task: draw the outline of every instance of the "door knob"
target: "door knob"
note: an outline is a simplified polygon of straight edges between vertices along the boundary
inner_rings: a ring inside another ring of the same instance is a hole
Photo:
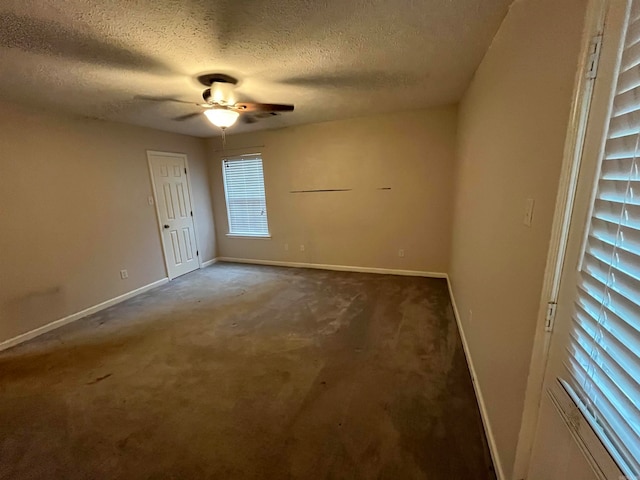
[[[166,229],[169,229],[170,227],[170,226],[166,224],[162,226]]]

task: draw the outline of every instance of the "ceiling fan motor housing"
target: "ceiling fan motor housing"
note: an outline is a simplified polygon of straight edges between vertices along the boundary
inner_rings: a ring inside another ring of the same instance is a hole
[[[229,83],[214,82],[211,87],[204,90],[203,94],[203,98],[207,104],[230,105],[235,104],[236,100],[233,94],[234,85]]]
[[[203,93],[203,98],[207,104],[232,105],[236,102],[233,96],[233,91],[238,82],[235,78],[225,74],[215,73],[198,76],[198,81],[207,87]]]
[[[207,74],[201,75],[197,78],[200,83],[206,87],[210,87],[214,82],[221,83],[228,83],[234,85],[238,83],[237,79],[228,75],[219,73],[213,73],[211,74]]]

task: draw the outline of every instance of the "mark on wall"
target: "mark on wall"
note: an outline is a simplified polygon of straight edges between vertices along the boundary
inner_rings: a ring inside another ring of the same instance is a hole
[[[354,190],[352,189],[314,189],[312,190],[298,190],[290,191],[290,193],[315,193],[336,192],[345,192]],[[391,187],[378,187],[380,188],[376,188],[376,190],[391,190]]]
[[[44,321],[46,324],[50,321],[58,319],[58,317],[63,310],[65,303],[64,292],[62,286],[54,286],[46,289],[33,291],[9,300],[4,304],[0,316],[8,319],[10,324],[17,325],[26,325],[31,326],[37,323],[40,324]]]
[[[313,190],[298,190],[290,191],[290,193],[315,193],[334,192],[343,192],[352,191],[352,189],[315,189]]]

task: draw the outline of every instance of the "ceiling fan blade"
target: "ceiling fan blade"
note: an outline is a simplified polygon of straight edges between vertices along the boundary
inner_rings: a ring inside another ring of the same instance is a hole
[[[277,112],[270,111],[272,112],[259,112],[254,115],[256,119],[269,118],[273,116],[277,116],[280,114]]]
[[[140,100],[160,102],[173,102],[187,104],[195,105],[195,103],[193,102],[186,101],[167,96],[161,96],[139,95],[135,95],[133,99]]]
[[[243,114],[245,115],[241,115],[240,120],[245,124],[253,124],[258,122],[258,119],[255,117],[251,115]]]
[[[192,113],[180,116],[173,118],[174,121],[184,121],[201,116],[201,113],[199,112],[197,113]]]
[[[294,110],[294,105],[278,104],[270,104],[247,102],[240,102],[229,108],[236,111],[241,112],[290,112]]]

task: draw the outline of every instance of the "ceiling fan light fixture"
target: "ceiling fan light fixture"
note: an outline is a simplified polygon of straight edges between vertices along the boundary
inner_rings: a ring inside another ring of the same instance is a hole
[[[224,129],[229,127],[233,125],[237,120],[239,116],[238,112],[224,108],[214,108],[203,111],[208,120],[214,125],[220,128]]]

